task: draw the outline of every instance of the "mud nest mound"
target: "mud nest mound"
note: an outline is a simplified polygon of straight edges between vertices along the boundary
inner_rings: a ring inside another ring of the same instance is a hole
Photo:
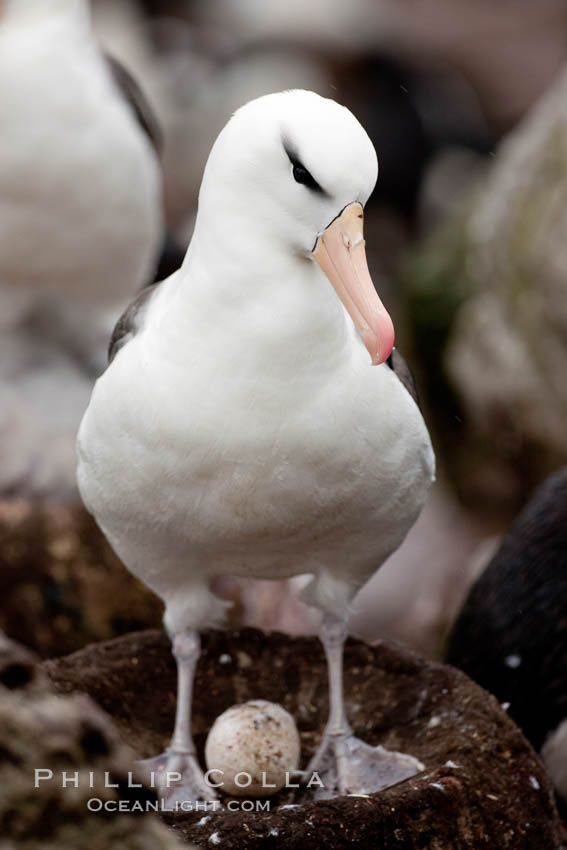
[[[134,630],[161,625],[162,603],[128,571],[114,554],[93,520],[81,505],[20,499],[0,500],[0,629],[9,637],[44,657],[69,654],[93,641],[106,640]]]
[[[566,839],[554,803],[552,789],[539,759],[497,701],[456,669],[427,661],[386,642],[373,647],[349,640],[345,653],[345,689],[349,719],[356,734],[369,743],[413,754],[427,766],[423,773],[374,795],[341,797],[313,803],[303,791],[287,790],[270,799],[270,811],[195,811],[163,814],[175,833],[202,848],[304,850],[308,848],[377,848],[454,850],[562,848]],[[215,718],[230,705],[261,697],[281,704],[295,717],[302,740],[302,765],[306,764],[321,736],[328,709],[326,665],[318,640],[244,630],[237,632],[210,632],[203,636],[203,650],[196,677],[193,730],[201,761],[206,735]],[[44,667],[59,693],[86,692],[113,718],[123,739],[143,758],[157,753],[166,746],[173,727],[176,687],[175,667],[166,635],[153,629],[91,646],[68,657],[45,662]]]

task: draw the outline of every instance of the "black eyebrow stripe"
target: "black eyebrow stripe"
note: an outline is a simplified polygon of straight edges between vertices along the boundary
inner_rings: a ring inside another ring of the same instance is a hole
[[[330,197],[329,193],[324,190],[322,186],[318,183],[301,161],[296,151],[290,143],[285,139],[283,139],[283,146],[286,154],[293,167],[298,166],[305,170],[308,175],[309,175],[310,181],[306,186],[313,191],[326,197]]]

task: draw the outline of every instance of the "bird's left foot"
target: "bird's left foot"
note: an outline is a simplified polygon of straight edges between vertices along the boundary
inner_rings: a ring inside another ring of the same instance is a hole
[[[370,794],[381,790],[413,776],[425,769],[424,765],[417,759],[410,755],[388,750],[381,746],[373,747],[358,739],[350,732],[336,735],[326,732],[319,748],[303,774],[302,779],[311,788],[315,799],[328,799],[338,795],[353,794]],[[320,781],[312,779],[316,772]]]

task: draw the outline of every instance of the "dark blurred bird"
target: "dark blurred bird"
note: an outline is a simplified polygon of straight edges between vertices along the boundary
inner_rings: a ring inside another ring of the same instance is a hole
[[[472,588],[456,622],[449,644],[446,660],[461,669],[508,706],[509,715],[517,722],[536,749],[540,749],[548,736],[567,716],[567,467],[563,467],[545,481],[513,524],[497,552]],[[567,758],[567,740],[564,745],[564,765]]]

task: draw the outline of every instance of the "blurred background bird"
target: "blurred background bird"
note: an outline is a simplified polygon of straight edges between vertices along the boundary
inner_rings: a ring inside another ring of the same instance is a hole
[[[3,127],[0,142],[0,436],[0,491],[66,495],[74,491],[72,438],[80,410],[94,377],[103,369],[109,333],[119,311],[136,290],[153,279],[164,230],[161,172],[156,149],[158,133],[142,93],[121,65],[105,57],[92,34],[88,0],[56,0],[50,4],[34,0],[4,0],[0,20],[0,114]]]
[[[446,660],[461,669],[499,699],[536,749],[541,750],[557,788],[567,805],[567,468],[563,467],[538,488],[507,534],[485,570],[472,587],[455,623],[448,643]]]

